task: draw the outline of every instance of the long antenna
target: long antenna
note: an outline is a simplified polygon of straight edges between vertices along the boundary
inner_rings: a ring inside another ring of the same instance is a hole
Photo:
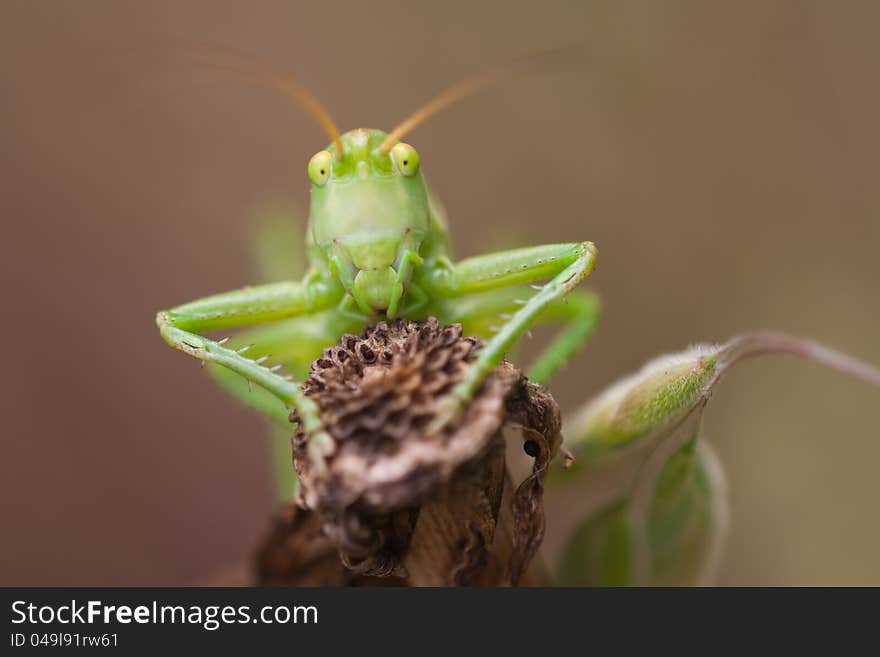
[[[184,48],[194,55],[207,57],[206,64],[217,69],[235,73],[253,82],[277,91],[297,104],[321,127],[335,145],[338,160],[343,157],[344,151],[339,129],[329,112],[316,96],[292,75],[277,69],[267,61],[255,56],[243,53],[228,47],[214,44],[198,42],[185,42]],[[233,63],[221,63],[215,60],[217,56],[232,59]]]
[[[461,100],[482,90],[492,84],[515,76],[555,61],[564,55],[571,54],[580,48],[574,46],[558,48],[534,52],[475,74],[449,87],[422,105],[390,131],[380,147],[380,151],[387,153],[396,143],[413,129],[438,112],[453,105]]]

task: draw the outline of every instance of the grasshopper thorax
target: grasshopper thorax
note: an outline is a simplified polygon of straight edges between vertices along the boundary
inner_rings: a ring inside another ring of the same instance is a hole
[[[379,313],[385,311],[397,285],[397,273],[407,252],[418,254],[429,232],[430,222],[428,194],[419,167],[419,155],[410,145],[399,143],[388,149],[382,148],[387,133],[371,129],[356,129],[341,135],[342,155],[334,144],[312,157],[308,169],[311,182],[310,230],[315,243],[336,270],[343,284],[361,307]]]

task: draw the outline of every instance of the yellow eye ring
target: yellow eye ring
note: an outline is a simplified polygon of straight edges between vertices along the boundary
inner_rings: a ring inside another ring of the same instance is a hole
[[[398,143],[392,148],[391,153],[392,160],[398,172],[405,176],[413,176],[419,171],[420,159],[418,152],[411,145],[404,143]]]
[[[315,185],[322,186],[326,184],[330,176],[333,156],[330,152],[324,150],[315,154],[310,160],[308,164],[308,175],[310,179]]]

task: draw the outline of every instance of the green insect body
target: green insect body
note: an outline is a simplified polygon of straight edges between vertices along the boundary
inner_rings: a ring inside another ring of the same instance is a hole
[[[589,242],[557,244],[500,252],[452,263],[444,220],[423,179],[418,152],[401,141],[388,145],[389,135],[377,130],[358,129],[349,132],[311,158],[308,169],[313,189],[307,244],[309,268],[302,280],[263,285],[209,297],[158,313],[157,324],[166,343],[202,360],[216,363],[260,386],[297,411],[311,437],[310,448],[316,459],[332,447],[312,402],[303,395],[300,385],[265,366],[264,355],[255,359],[201,333],[299,317],[321,317],[326,329],[324,347],[334,343],[344,329],[355,330],[370,322],[402,316],[412,319],[433,315],[445,323],[474,321],[488,312],[499,324],[462,382],[455,388],[437,422],[454,421],[483,381],[528,329],[540,320],[568,320],[572,327],[551,344],[530,373],[535,380],[544,380],[568,359],[593,328],[598,305],[587,295],[572,305],[561,303],[592,270],[597,249]],[[523,286],[549,279],[536,293]],[[474,295],[483,295],[476,308],[472,302]],[[300,357],[312,358],[316,355],[310,351]],[[296,332],[287,337],[297,341]]]
[[[211,374],[230,394],[275,420],[286,438],[289,408],[295,408],[309,437],[309,456],[318,464],[334,449],[314,404],[299,385],[315,358],[342,335],[383,319],[437,317],[441,323],[461,322],[466,333],[486,338],[477,360],[447,400],[438,422],[454,422],[487,376],[533,325],[545,321],[565,324],[527,372],[532,381],[545,382],[589,339],[597,324],[599,304],[594,294],[577,288],[593,269],[597,248],[585,241],[509,250],[453,261],[443,209],[426,184],[418,151],[399,139],[423,119],[498,75],[476,77],[442,93],[389,133],[363,128],[340,134],[317,100],[290,78],[267,72],[263,64],[258,72],[274,87],[303,104],[325,128],[333,142],[312,157],[307,167],[312,189],[309,219],[305,240],[306,269],[302,276],[210,296],[159,312],[156,319],[162,338],[171,346],[212,365]],[[559,491],[565,479],[574,482],[583,501],[595,497],[599,502],[585,505],[561,556],[560,582],[599,584],[702,583],[716,560],[725,517],[724,482],[713,456],[700,437],[700,420],[708,395],[723,370],[744,354],[790,350],[880,386],[880,371],[818,346],[773,336],[692,350],[648,365],[642,372],[614,384],[565,424],[566,445],[577,454],[576,465],[565,475],[554,475],[549,482]],[[273,236],[263,263],[264,270],[291,272],[290,260]],[[289,443],[280,456],[279,481],[291,477]],[[231,340],[205,337],[211,330],[249,328]],[[254,61],[232,52],[238,70]]]

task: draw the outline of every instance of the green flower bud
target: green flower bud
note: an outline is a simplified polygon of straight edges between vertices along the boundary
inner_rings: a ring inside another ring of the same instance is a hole
[[[565,423],[566,447],[577,450],[579,458],[591,459],[643,440],[652,433],[679,422],[703,402],[709,386],[718,373],[718,358],[722,347],[702,345],[693,347],[681,353],[664,356],[647,363],[640,371],[615,383],[582,409],[575,417]]]
[[[698,442],[703,411],[714,387],[728,368],[746,358],[771,353],[795,354],[873,385],[880,385],[880,370],[815,343],[777,333],[756,333],[737,337],[723,345],[701,345],[651,361],[638,372],[613,384],[563,425],[566,448],[574,452],[579,467],[567,477],[579,479],[577,492],[586,503],[582,517],[575,523],[561,560],[560,583],[613,585],[646,584],[680,585],[705,583],[711,576],[726,523],[726,494],[721,470],[707,446]]]

